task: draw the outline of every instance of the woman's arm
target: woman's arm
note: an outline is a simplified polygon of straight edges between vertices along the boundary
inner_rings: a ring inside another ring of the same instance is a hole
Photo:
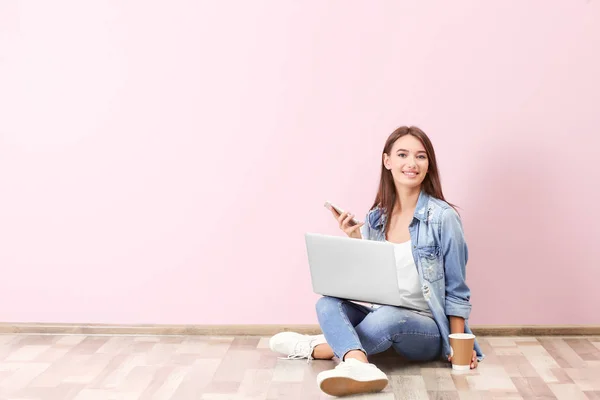
[[[465,333],[465,320],[469,317],[471,309],[470,298],[470,290],[466,283],[466,266],[468,258],[468,251],[463,232],[462,224],[458,215],[454,209],[446,209],[442,216],[442,222],[440,226],[444,259],[446,296],[445,312],[449,319],[450,327],[450,333]],[[477,368],[478,364],[476,351],[474,349],[470,369]]]
[[[455,316],[449,316],[450,328],[450,333],[465,333],[465,327],[464,318],[459,317]]]

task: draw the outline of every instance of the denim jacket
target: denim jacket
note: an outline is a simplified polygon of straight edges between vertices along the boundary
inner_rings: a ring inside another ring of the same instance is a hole
[[[442,358],[446,360],[451,353],[448,335],[450,334],[449,316],[457,316],[465,319],[465,333],[472,333],[467,322],[471,311],[470,290],[465,282],[468,252],[459,215],[450,205],[421,191],[418,200],[413,219],[409,226],[413,255],[422,286],[421,289],[441,333],[443,348]],[[361,228],[362,237],[369,240],[386,241],[384,230],[388,218],[383,209],[376,207],[368,213],[364,224]],[[479,362],[485,357],[476,340],[475,349]]]

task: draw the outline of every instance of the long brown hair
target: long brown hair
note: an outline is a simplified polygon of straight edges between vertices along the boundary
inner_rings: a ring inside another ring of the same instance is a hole
[[[383,162],[385,153],[391,156],[391,151],[394,144],[398,139],[406,135],[411,135],[418,139],[424,146],[429,162],[428,172],[422,183],[421,187],[424,192],[431,196],[441,200],[446,201],[443,194],[439,174],[438,167],[433,146],[427,135],[420,129],[414,126],[403,126],[398,128],[390,134],[385,143],[381,160],[381,174],[379,187],[372,209],[379,207],[383,208],[385,213],[390,217],[396,204],[397,196],[396,189],[391,171],[386,168]],[[386,224],[385,230],[387,234],[389,224]],[[456,208],[453,204],[448,203],[451,207]]]

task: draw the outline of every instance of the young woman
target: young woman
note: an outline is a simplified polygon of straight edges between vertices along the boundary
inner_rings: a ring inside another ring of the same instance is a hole
[[[352,213],[346,212],[340,215],[332,211],[342,231],[351,238],[384,241],[394,244],[398,271],[403,293],[403,306],[366,306],[342,299],[324,296],[316,304],[317,317],[324,335],[309,336],[291,332],[279,333],[271,338],[270,346],[272,350],[286,355],[290,358],[331,359],[335,356],[341,361],[335,369],[322,372],[317,377],[318,385],[325,393],[336,396],[382,391],[388,383],[387,375],[367,361],[369,356],[391,348],[409,360],[429,361],[439,359],[450,360],[449,333],[472,333],[467,322],[471,309],[469,289],[465,281],[468,253],[459,216],[452,205],[446,202],[442,191],[434,149],[427,135],[420,128],[403,126],[397,129],[389,136],[383,148],[380,184],[374,203],[364,222],[358,225],[351,225]],[[470,368],[475,368],[484,357],[476,341]]]

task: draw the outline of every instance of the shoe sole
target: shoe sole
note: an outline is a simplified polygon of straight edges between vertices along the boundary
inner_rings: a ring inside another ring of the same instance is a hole
[[[327,378],[322,381],[320,385],[320,389],[327,394],[333,396],[343,396],[364,393],[372,393],[381,391],[388,385],[388,380],[384,379],[365,381],[358,381],[350,378],[342,377],[334,377],[330,378]]]

